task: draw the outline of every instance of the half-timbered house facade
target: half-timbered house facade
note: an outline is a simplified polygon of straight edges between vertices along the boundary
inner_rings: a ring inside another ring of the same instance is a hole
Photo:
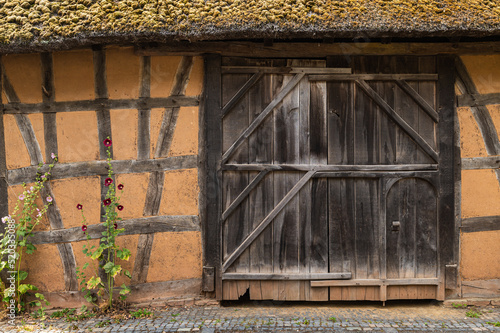
[[[0,2],[1,101],[0,134],[0,212],[3,217],[11,211],[24,183],[33,183],[39,163],[49,162],[53,153],[59,157],[44,191],[54,199],[43,222],[31,238],[38,250],[24,261],[31,282],[39,287],[53,304],[82,303],[76,271],[87,262],[81,247],[87,242],[76,205],[84,205],[92,245],[98,243],[102,233],[101,199],[105,195],[106,153],[102,140],[112,138],[112,165],[118,182],[125,184],[119,226],[126,230],[117,240],[133,252],[124,267],[132,272],[132,279],[117,282],[131,285],[130,302],[141,302],[200,297],[234,301],[244,296],[254,300],[299,300],[304,301],[430,299],[500,295],[500,25],[500,2],[459,3],[445,0],[428,2],[300,1],[80,1],[76,3],[38,0]]]

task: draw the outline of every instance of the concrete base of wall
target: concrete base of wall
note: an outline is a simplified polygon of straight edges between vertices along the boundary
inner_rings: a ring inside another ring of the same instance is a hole
[[[140,284],[131,286],[131,291],[127,298],[127,302],[131,304],[174,305],[183,305],[188,300],[193,300],[201,298],[201,279],[189,279],[183,280],[159,282]],[[63,291],[59,292],[43,293],[50,304],[47,308],[77,308],[83,305],[92,306],[85,299],[83,293],[78,291]],[[118,291],[115,296],[118,300]]]

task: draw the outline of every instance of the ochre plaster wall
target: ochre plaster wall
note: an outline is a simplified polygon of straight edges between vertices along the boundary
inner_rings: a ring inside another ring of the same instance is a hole
[[[200,231],[184,232],[164,232],[155,234],[149,264],[149,269],[145,283],[190,279],[201,279],[202,254]],[[59,164],[96,161],[100,160],[97,116],[95,111],[76,111],[56,113],[56,127]],[[95,57],[91,49],[53,52],[55,102],[95,100],[94,65]],[[83,204],[87,226],[100,223],[101,188],[99,176],[86,176],[51,180],[51,187],[65,228],[81,228],[82,222],[81,213],[75,208],[78,203]],[[140,57],[135,55],[133,48],[111,46],[105,49],[107,88],[109,100],[139,98],[143,62]],[[165,172],[159,215],[198,215],[198,199],[199,193],[197,169],[183,169]],[[40,54],[22,55],[9,55],[1,58],[7,75],[22,103],[43,103],[42,79]],[[28,282],[37,286],[43,291],[64,291],[65,287],[63,266],[56,244],[37,245],[38,251],[27,257],[24,265],[29,272]],[[110,120],[115,160],[138,160],[138,109],[110,109]],[[150,173],[116,174],[116,182],[125,184],[120,203],[125,207],[118,215],[125,220],[143,218]],[[198,107],[181,107],[168,156],[198,155]],[[3,116],[6,145],[6,163],[9,170],[29,167],[32,163],[14,115],[7,114]],[[182,57],[154,56],[151,60],[151,97],[166,97],[170,96],[177,70]],[[201,95],[203,79],[203,59],[195,56],[185,96]],[[150,128],[150,159],[154,156],[163,120],[164,108],[151,109]],[[140,235],[118,236],[118,244],[132,250],[131,260],[122,263],[122,268],[133,272],[137,254]],[[42,114],[28,114],[42,154],[45,159],[44,121]],[[73,250],[77,267],[81,267],[90,260],[82,253],[83,245],[98,245],[98,240],[72,242]],[[12,210],[22,189],[21,185],[9,186],[9,209]],[[44,218],[42,223],[36,230],[51,230],[48,219]],[[130,279],[119,277],[117,284],[130,284]],[[5,93],[2,89],[2,98],[4,103],[8,102]]]
[[[488,231],[461,233],[461,263],[460,267],[463,281],[482,280],[500,280],[500,231]],[[500,174],[493,169],[484,169],[480,170],[462,170],[461,210],[463,219],[474,217],[478,218],[492,216],[500,216]],[[500,93],[500,55],[486,55],[484,56],[462,56],[461,58],[480,94]],[[461,135],[461,158],[483,157],[488,156],[480,130],[470,108],[464,107],[457,109]],[[488,105],[488,110],[498,133],[500,134],[500,105]]]

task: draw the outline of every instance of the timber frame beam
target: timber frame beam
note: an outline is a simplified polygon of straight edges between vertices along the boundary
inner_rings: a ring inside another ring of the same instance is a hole
[[[167,55],[199,55],[207,53],[218,54],[224,56],[289,58],[298,57],[310,58],[315,57],[324,57],[330,55],[427,55],[450,54],[456,55],[467,54],[491,54],[500,52],[500,42],[495,41],[491,42],[467,43],[392,43],[386,44],[378,43],[274,43],[270,46],[263,43],[251,42],[234,42],[179,42],[152,46],[144,45],[136,48],[136,54],[148,56]]]

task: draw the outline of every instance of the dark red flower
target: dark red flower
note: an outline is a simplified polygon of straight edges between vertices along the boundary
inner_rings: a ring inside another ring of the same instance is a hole
[[[104,144],[106,147],[110,147],[112,145],[112,141],[108,138],[104,140]]]
[[[119,211],[122,211],[124,207],[122,205],[118,205],[117,208]]]
[[[114,229],[117,229],[118,227],[117,223],[114,223]]]
[[[108,186],[112,184],[113,182],[114,181],[110,178],[106,178],[105,181],[105,186]]]
[[[83,208],[84,207],[80,204],[77,204],[76,208],[79,210],[82,210]]]
[[[103,201],[104,206],[109,206],[111,204],[111,200],[112,199],[108,198],[104,200]]]
[[[117,186],[118,190],[123,190],[124,186],[123,184],[120,184]]]
[[[84,233],[87,229],[87,226],[86,225],[82,225],[82,228],[81,228]]]

